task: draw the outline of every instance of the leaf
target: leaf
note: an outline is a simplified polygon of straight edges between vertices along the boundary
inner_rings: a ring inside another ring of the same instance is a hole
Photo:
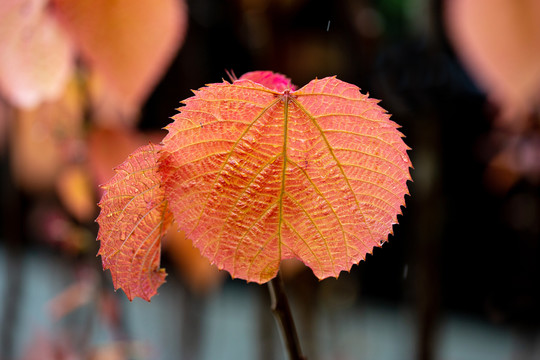
[[[98,240],[102,241],[98,255],[101,255],[104,269],[110,269],[115,289],[122,288],[130,300],[137,296],[148,300],[156,293],[156,289],[163,283],[166,275],[165,271],[159,268],[160,258],[161,238],[172,222],[172,217],[167,207],[167,203],[160,185],[160,179],[157,173],[157,162],[159,146],[150,144],[140,148],[130,155],[126,161],[116,169],[117,173],[108,183],[103,186],[105,192],[100,202],[101,212],[97,219],[99,225]]]
[[[95,218],[95,195],[92,184],[91,177],[87,168],[79,164],[69,164],[59,173],[56,185],[56,191],[60,201],[70,213],[74,217],[80,222],[83,223]]]
[[[15,114],[15,118],[10,129],[10,142],[11,170],[18,186],[32,192],[44,191],[53,188],[63,167],[68,163],[74,161],[82,156],[80,144],[83,138],[83,103],[76,82],[70,80],[59,98],[54,101],[46,101],[31,109],[18,109]]]
[[[187,26],[187,9],[184,0],[161,0],[157,2],[150,0],[80,0],[76,1],[66,0],[52,0],[55,12],[60,22],[71,36],[86,63],[95,74],[101,86],[94,95],[97,102],[105,102],[107,107],[114,105],[121,113],[136,113],[175,55],[183,40]]]
[[[509,1],[505,0],[454,0],[445,2],[445,21],[449,37],[471,75],[486,92],[502,109],[503,117],[514,118],[533,111],[538,101],[538,89],[540,85],[540,28],[538,24],[540,20],[540,3],[536,0]]]
[[[318,278],[337,277],[342,270],[348,270],[386,240],[404,204],[404,195],[408,193],[406,182],[410,179],[408,150],[396,125],[374,99],[360,93],[357,87],[332,77],[313,81],[297,91],[276,91],[249,80],[242,79],[232,83],[211,84],[195,92],[195,96],[184,101],[185,105],[167,128],[169,132],[164,140],[159,164],[162,186],[170,208],[178,225],[209,260],[235,277],[262,283],[275,277],[282,259],[298,258],[311,268]]]
[[[60,96],[73,71],[73,56],[71,47],[67,38],[49,12],[47,0],[1,0],[0,5],[0,91],[13,105],[27,109],[32,108],[46,100],[55,100]]]
[[[292,83],[290,79],[283,75],[269,71],[255,71],[246,73],[240,77],[240,79],[249,80],[253,81],[268,88],[279,92],[288,89],[295,90],[296,88]]]
[[[97,277],[94,270],[90,271],[85,268],[86,272],[81,271],[82,275],[73,283],[55,295],[52,299],[47,302],[46,306],[49,313],[55,321],[57,321],[81,307],[93,301],[95,298],[97,287]]]

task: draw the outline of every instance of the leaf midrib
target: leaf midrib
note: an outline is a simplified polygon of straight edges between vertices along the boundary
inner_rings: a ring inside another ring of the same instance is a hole
[[[287,168],[288,164],[287,152],[288,136],[288,112],[289,102],[290,96],[288,90],[281,98],[284,104],[284,112],[283,135],[283,146],[282,153],[283,159],[282,172],[281,187],[279,197],[279,208],[278,231],[278,250],[279,258],[281,261],[282,255],[282,235],[283,213],[283,198],[285,193],[286,173]]]

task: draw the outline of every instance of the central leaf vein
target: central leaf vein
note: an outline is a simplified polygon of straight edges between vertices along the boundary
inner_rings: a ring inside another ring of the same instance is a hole
[[[286,175],[287,166],[288,162],[287,153],[288,127],[288,111],[289,101],[290,97],[287,91],[281,99],[284,103],[284,112],[283,135],[283,151],[282,149],[283,160],[281,186],[279,197],[279,210],[278,231],[278,235],[279,259],[281,259],[282,249],[281,250],[282,242],[282,235],[283,213],[283,198],[285,193]]]

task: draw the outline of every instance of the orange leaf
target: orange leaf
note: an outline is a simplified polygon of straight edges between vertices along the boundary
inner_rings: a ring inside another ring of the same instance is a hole
[[[70,81],[64,89],[64,93],[56,101],[44,102],[32,109],[20,109],[16,111],[15,118],[10,129],[11,165],[12,171],[18,186],[30,191],[42,191],[51,189],[56,181],[60,172],[65,165],[80,157],[80,145],[83,135],[83,119],[82,112],[83,104],[79,90],[75,81]]]
[[[168,127],[169,133],[164,140],[159,165],[163,190],[178,225],[210,261],[238,278],[263,283],[275,277],[282,259],[298,258],[311,268],[319,279],[339,274],[361,260],[388,237],[404,203],[411,163],[407,154],[408,150],[396,125],[374,99],[360,93],[357,87],[332,77],[313,81],[297,91],[277,91],[248,80],[239,80],[232,83],[212,84],[197,91],[194,97],[188,99]]]
[[[538,24],[540,20],[540,2],[533,0],[510,1],[506,0],[454,0],[445,2],[445,19],[449,35],[463,61],[473,77],[479,84],[502,109],[503,117],[521,116],[530,112],[538,101],[538,90],[540,83],[540,30]]]
[[[121,113],[136,113],[138,109],[166,69],[183,40],[187,25],[187,14],[185,2],[181,0],[161,0],[157,2],[150,0],[77,0],[53,0],[58,17],[68,33],[71,35],[83,58],[103,84],[99,94],[95,94],[98,102],[105,101],[107,107],[114,103]]]
[[[94,218],[95,214],[95,196],[90,175],[87,169],[79,164],[74,165],[69,165],[59,173],[56,185],[57,193],[62,203],[77,220],[81,222],[85,222]]]
[[[98,236],[101,243],[99,254],[102,258],[104,269],[110,269],[115,289],[122,288],[130,300],[137,296],[149,301],[152,296],[156,293],[156,289],[163,283],[166,275],[164,270],[159,268],[160,264],[161,238],[172,222],[172,216],[168,210],[167,205],[157,172],[157,162],[159,146],[150,144],[140,148],[130,155],[126,161],[116,169],[117,173],[108,183],[103,186],[105,192],[100,202],[101,212],[97,220],[100,226]]]

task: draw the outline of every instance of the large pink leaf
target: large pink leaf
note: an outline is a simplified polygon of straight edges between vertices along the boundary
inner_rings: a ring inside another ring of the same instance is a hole
[[[122,288],[131,301],[136,295],[148,301],[156,293],[156,289],[163,283],[166,275],[164,270],[160,268],[161,238],[171,223],[172,217],[168,210],[167,205],[157,172],[157,161],[159,146],[154,145],[148,145],[140,148],[130,155],[126,161],[116,169],[117,173],[108,183],[103,186],[105,192],[100,202],[101,212],[97,220],[100,226],[98,236],[101,243],[99,254],[102,258],[104,270],[110,268],[115,288]]]
[[[313,81],[297,91],[287,90],[277,91],[248,80],[210,85],[195,92],[195,96],[188,99],[168,127],[169,133],[164,139],[159,171],[169,206],[179,226],[211,262],[230,272],[232,276],[261,283],[275,277],[282,259],[298,258],[311,268],[319,279],[339,275],[340,271],[347,270],[387,239],[404,203],[411,164],[401,134],[386,112],[373,100],[362,94],[357,87],[332,77]]]

